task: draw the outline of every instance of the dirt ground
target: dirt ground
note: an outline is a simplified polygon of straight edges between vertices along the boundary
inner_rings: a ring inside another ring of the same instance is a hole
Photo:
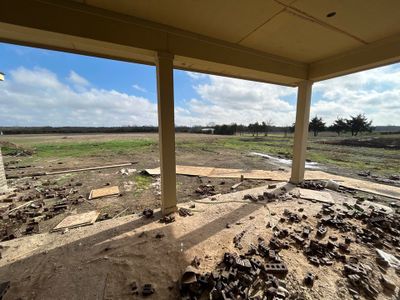
[[[68,207],[40,221],[33,231],[27,230],[27,226],[24,218],[10,224],[10,220],[0,220],[0,229],[6,234],[5,228],[10,226],[14,229],[12,233],[16,238],[27,234],[48,232],[69,214],[96,210],[100,212],[100,220],[140,212],[145,208],[154,209],[160,207],[160,178],[141,175],[141,170],[160,166],[156,134],[92,134],[88,135],[72,134],[69,135],[27,135],[1,136],[3,147],[10,144],[17,145],[19,149],[28,150],[28,154],[18,155],[18,150],[4,157],[7,177],[22,177],[30,174],[68,170],[97,166],[132,162],[132,166],[100,170],[56,175],[26,177],[9,179],[9,187],[17,191],[5,200],[0,196],[0,210],[5,210],[11,205],[17,207],[35,199],[42,199],[44,207],[52,207],[64,199],[68,202]],[[231,141],[231,137],[193,134],[176,134],[176,150],[177,164],[220,167],[227,168],[275,170],[289,170],[290,166],[277,159],[267,159],[260,156],[250,155],[250,151],[259,144],[264,145],[265,141],[262,137],[251,139],[244,137],[237,137],[242,141],[239,147],[215,147],[215,143]],[[178,202],[182,203],[208,196],[195,191],[202,185],[212,185],[214,194],[224,194],[232,192],[231,188],[240,179],[220,179],[177,175],[177,194]],[[92,201],[87,199],[91,190],[106,186],[118,186],[121,193],[118,197],[108,197]],[[266,180],[246,180],[236,190],[243,190],[267,184]],[[128,175],[121,174],[121,169],[136,170]],[[391,199],[380,197],[379,201],[390,203]],[[282,143],[282,137],[272,141]],[[337,168],[330,169],[334,174]],[[258,141],[255,145],[253,140]]]
[[[194,216],[185,218],[177,216],[177,221],[170,225],[159,224],[157,214],[154,219],[142,219],[141,214],[145,208],[158,209],[160,205],[160,178],[142,174],[143,169],[159,167],[157,139],[155,134],[105,135],[43,135],[6,137],[19,148],[5,157],[6,171],[11,192],[0,196],[0,209],[2,213],[21,205],[27,205],[0,219],[1,244],[0,280],[11,280],[11,288],[5,299],[132,299],[133,295],[129,288],[131,282],[155,284],[156,292],[152,299],[178,299],[178,281],[182,272],[195,256],[201,257],[201,271],[210,271],[219,263],[224,252],[235,250],[231,239],[242,230],[246,229],[244,249],[251,243],[256,243],[259,236],[269,240],[272,232],[265,224],[277,223],[285,208],[293,210],[303,208],[307,215],[316,215],[322,204],[294,199],[289,201],[255,204],[242,199],[249,189],[256,188],[251,193],[263,192],[270,182],[265,180],[245,180],[235,191],[230,188],[241,180],[177,175],[177,193],[179,205],[187,207],[195,202]],[[245,138],[245,147],[241,144],[228,147],[215,147],[216,143],[237,143],[229,138],[204,135],[178,134],[176,148],[177,164],[241,169],[290,170],[285,154],[276,147],[273,160],[250,154],[250,150],[260,151],[258,144]],[[348,283],[342,274],[343,263],[335,263],[333,267],[316,267],[309,264],[305,256],[294,246],[280,252],[289,269],[287,283],[293,292],[303,295],[305,299],[352,299],[347,289]],[[66,231],[62,234],[49,232],[67,216],[94,210],[99,211],[99,217],[94,225]],[[372,267],[374,286],[381,287],[376,274],[382,270],[372,263],[376,256],[371,246],[352,244],[352,253]],[[55,175],[33,176],[29,174],[67,170],[120,163],[132,162],[130,166]],[[120,195],[91,200],[87,199],[91,190],[109,186],[119,186]],[[322,165],[323,170],[368,180],[375,180],[369,175],[361,177],[342,168]],[[387,205],[393,203],[393,199],[358,192],[355,196]],[[306,270],[320,276],[311,290],[301,284]],[[355,201],[352,194],[340,194],[331,192],[339,206],[344,201]],[[315,228],[317,220],[311,217],[298,225],[290,225],[290,231],[306,224]],[[390,268],[386,273],[398,286],[399,278]],[[204,203],[197,202],[207,196],[218,199]],[[390,294],[380,293],[378,299],[390,299]],[[197,189],[205,186],[212,191],[208,194]],[[160,239],[154,238],[158,232],[166,235]],[[397,154],[390,152],[391,158],[396,160]],[[339,237],[344,238],[343,234],[333,231]],[[262,146],[266,140],[259,138]],[[228,222],[232,228],[224,228]]]
[[[145,208],[154,209],[160,207],[160,185],[159,178],[141,175],[141,170],[148,168],[153,168],[159,165],[158,151],[156,145],[136,152],[128,153],[114,153],[104,154],[97,152],[92,155],[75,156],[43,157],[33,155],[21,156],[8,155],[4,157],[7,177],[22,177],[9,179],[9,187],[17,192],[11,194],[8,200],[4,200],[0,194],[1,205],[0,209],[6,209],[10,204],[17,207],[31,200],[44,198],[45,206],[51,207],[62,199],[67,199],[69,204],[67,209],[58,212],[55,216],[41,221],[34,233],[48,232],[70,213],[80,213],[95,210],[100,211],[100,217],[111,218],[117,215],[122,216],[140,212]],[[73,144],[112,142],[116,139],[124,141],[147,139],[155,140],[155,135],[143,134],[111,135],[69,135],[17,136],[11,140],[25,149],[29,149],[31,144],[43,143],[57,146],[73,139]],[[239,159],[234,151],[226,151],[210,155],[207,151],[189,151],[177,146],[177,163],[184,163],[194,165],[232,166],[247,169],[255,167],[262,158],[244,157]],[[223,194],[231,192],[232,185],[238,183],[240,179],[217,179],[185,176],[177,175],[177,196],[180,203],[204,197],[204,194],[196,193],[196,189],[202,185],[214,185],[214,194]],[[59,171],[105,165],[125,163],[133,162],[132,166],[100,170],[54,175],[24,177],[29,174]],[[118,186],[121,192],[118,197],[104,198],[93,201],[87,200],[91,189],[101,188],[106,186]],[[13,236],[18,237],[26,234],[26,222],[15,222],[10,226],[14,229]],[[246,180],[235,190],[241,190],[266,184],[266,180]],[[186,135],[180,136],[185,142],[197,141],[199,136]],[[130,169],[134,171],[128,175],[121,175],[121,169]],[[0,227],[5,228],[11,220],[0,220]],[[204,135],[202,139],[208,140],[213,137]],[[47,199],[47,191],[54,196]],[[63,191],[60,196],[58,191],[61,187]]]
[[[0,262],[0,281],[11,280],[11,286],[4,299],[139,299],[143,297],[133,295],[129,284],[135,281],[139,287],[146,283],[152,283],[156,292],[148,299],[179,299],[179,280],[184,270],[196,255],[200,260],[200,272],[210,272],[221,262],[224,252],[234,252],[245,253],[251,243],[256,243],[259,238],[268,240],[273,236],[273,225],[287,228],[293,233],[308,225],[313,229],[310,236],[315,237],[317,220],[314,216],[321,210],[321,203],[290,197],[286,200],[267,203],[263,202],[255,203],[241,200],[245,194],[260,195],[268,189],[264,186],[253,189],[219,196],[214,202],[209,198],[195,202],[194,215],[190,217],[176,217],[176,222],[167,225],[159,222],[159,212],[152,218],[148,219],[136,214],[96,223],[90,226],[73,229],[65,233],[46,233],[29,236],[2,243],[2,258]],[[290,270],[285,280],[287,290],[298,299],[353,299],[349,292],[350,284],[342,273],[344,264],[336,260],[332,266],[315,266],[309,263],[306,257],[294,241],[289,238],[290,247],[281,251],[279,255]],[[380,285],[379,276],[383,272],[396,286],[400,286],[400,278],[393,268],[383,268],[377,265],[374,247],[363,243],[351,243],[347,257],[355,257],[367,267],[371,284],[380,292],[376,299],[392,299],[392,294]],[[309,217],[299,223],[284,223],[280,221],[285,209],[295,212],[301,211]],[[346,194],[329,191],[335,202],[334,210],[344,210],[343,203],[354,204],[356,199]],[[336,236],[341,243],[348,234],[341,233],[336,229],[329,228],[327,234],[321,241],[326,242],[329,236]],[[303,278],[307,272],[312,272],[317,278],[312,289],[303,285]],[[247,230],[242,240],[243,250],[239,250],[234,247],[233,238],[243,230]],[[296,196],[295,187],[285,184],[286,190]],[[362,227],[360,221],[352,220],[353,224]],[[385,249],[396,254],[396,249]],[[192,203],[182,204],[186,208]]]

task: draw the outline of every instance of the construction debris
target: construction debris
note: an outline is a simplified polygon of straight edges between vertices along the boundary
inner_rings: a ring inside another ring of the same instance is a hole
[[[346,188],[354,190],[358,190],[395,199],[400,199],[400,188],[395,186],[391,186],[384,184],[360,180],[343,176],[335,175],[321,171],[315,171],[307,170],[305,173],[306,182],[312,181],[315,183],[306,183],[304,187],[307,186],[321,190],[326,187],[324,181],[331,180],[340,183],[340,188]],[[285,171],[248,170],[220,168],[193,166],[188,166],[176,165],[176,174],[192,176],[198,176],[214,178],[232,178],[237,179],[243,177],[247,179],[258,179],[279,181],[286,182],[290,180],[290,173]],[[152,176],[156,176],[160,175],[160,168],[153,169],[147,169],[142,172]]]
[[[136,281],[133,281],[130,285],[131,290],[133,295],[138,295],[139,293],[138,286]]]
[[[147,296],[152,295],[155,291],[155,290],[152,286],[152,284],[144,284],[143,288],[142,289],[142,294],[143,296]]]
[[[61,231],[65,229],[70,229],[78,227],[86,226],[94,224],[99,214],[99,212],[95,211],[89,211],[91,212],[81,213],[83,214],[72,215],[67,217],[63,220],[54,228],[53,227],[53,231]]]
[[[217,191],[216,193],[214,185],[208,184],[206,185],[201,185],[194,191],[198,194],[203,197],[206,196],[212,196],[217,194]]]
[[[118,186],[111,186],[113,187],[109,187],[91,190],[89,197],[89,201],[90,200],[107,196],[117,195],[121,193],[120,192]]]
[[[240,185],[242,185],[244,181],[240,181],[242,182],[237,183],[233,185],[232,185],[231,189],[233,190],[237,189]]]
[[[391,291],[395,291],[396,287],[396,284],[395,284],[385,276],[382,273],[380,279],[382,286],[383,284],[383,287],[390,290]]]
[[[80,182],[67,184],[63,186],[55,186],[51,187],[54,183],[47,180],[36,185],[26,182],[24,185],[14,188],[14,193],[8,195],[3,201],[9,204],[1,208],[2,227],[0,229],[0,240],[8,240],[19,237],[22,235],[31,234],[40,232],[39,223],[42,221],[51,219],[57,215],[66,212],[70,207],[78,204],[84,201],[84,197],[73,187],[82,185]],[[17,201],[19,203],[23,202],[22,204],[16,205]]]
[[[0,299],[4,299],[3,298],[7,292],[10,287],[10,281],[5,281],[7,282],[1,282],[0,285]]]
[[[178,212],[180,216],[184,217],[188,216],[192,216],[193,214],[191,210],[186,208],[179,208]]]
[[[335,191],[339,190],[340,186],[336,181],[329,179],[325,184],[325,188],[328,189]]]
[[[176,218],[175,220],[175,216],[172,212],[172,214],[167,215],[160,219],[160,222],[163,223],[168,224],[174,222],[175,222]]]
[[[147,209],[144,209],[142,214],[147,218],[149,218],[153,217],[154,212],[153,211],[153,210],[149,208],[145,208]]]
[[[324,189],[325,187],[325,183],[321,181],[313,181],[306,180],[302,182],[299,185],[301,188],[306,189],[316,190],[319,191]]]
[[[107,169],[114,168],[129,166],[134,165],[132,164],[137,164],[137,162],[130,162],[128,163],[118,164],[92,167],[77,169],[64,170],[48,172],[38,172],[30,174],[17,175],[11,176],[7,176],[8,179],[19,178],[38,176],[55,175],[66,174],[80,172],[90,171]],[[128,169],[131,170],[133,169]]]
[[[119,172],[119,174],[126,176],[128,176],[137,171],[136,169],[128,168],[122,168]]]
[[[308,286],[311,286],[312,287],[314,283],[315,277],[311,272],[308,272],[305,277],[304,280],[304,284]]]
[[[126,208],[120,212],[113,217],[113,219],[117,218],[127,211],[129,208]]]
[[[396,269],[400,270],[400,260],[398,259],[393,255],[382,250],[378,249],[376,249],[376,251],[378,255],[380,260],[385,264]],[[397,240],[397,245],[399,245],[400,244],[399,241],[400,240],[398,237]]]
[[[325,279],[321,277],[321,272],[327,272],[329,276],[343,276],[339,281],[345,284],[339,287],[341,299],[347,299],[351,297],[372,298],[379,294],[384,289],[396,292],[398,281],[393,276],[393,270],[383,273],[391,265],[378,254],[376,263],[373,256],[375,247],[396,258],[399,245],[399,224],[398,215],[383,210],[384,207],[373,206],[367,202],[369,198],[365,196],[350,200],[348,192],[335,199],[336,204],[330,203],[315,204],[313,197],[311,201],[300,200],[297,192],[303,189],[294,186],[277,184],[274,188],[264,187],[251,191],[238,192],[235,198],[228,195],[221,197],[221,202],[208,202],[210,207],[218,206],[216,210],[210,210],[217,215],[210,214],[211,222],[220,218],[216,228],[224,233],[213,233],[228,237],[220,240],[215,239],[208,245],[206,237],[202,246],[193,247],[190,243],[191,221],[204,223],[208,215],[203,217],[199,214],[192,218],[176,218],[180,222],[185,222],[184,230],[179,231],[177,248],[198,257],[191,262],[195,272],[185,272],[181,281],[182,299],[308,299],[298,291],[303,291],[306,296],[321,294],[321,286],[328,286]],[[157,251],[169,243],[170,238],[166,238],[164,234],[175,236],[176,225],[168,226],[159,230],[154,227],[161,225],[151,222],[151,228],[142,229],[136,234],[142,240],[137,244],[144,245],[144,229],[152,241],[158,245]],[[144,296],[155,292],[153,285],[144,289],[143,280],[128,286],[128,293],[139,294]],[[33,199],[28,205],[10,213],[27,210],[31,215],[49,206]],[[61,199],[51,203],[63,211],[69,210],[69,200],[65,201]],[[161,298],[160,293],[166,293],[166,287],[157,282],[157,293],[152,297]],[[209,245],[222,245],[220,249],[212,249],[213,253],[203,253]],[[27,221],[27,231],[35,232],[37,225]],[[306,190],[315,195],[328,193],[335,196],[335,192]],[[178,210],[179,216],[187,216],[191,210],[184,208]],[[145,217],[152,217],[154,212],[149,208],[142,212]],[[236,203],[219,205],[225,200],[244,203],[241,207]],[[255,203],[240,200],[247,193]],[[46,194],[51,198],[57,192],[49,188]],[[195,211],[202,211],[204,206],[199,200]],[[170,222],[175,218],[171,215],[161,221]],[[358,251],[361,245],[372,251]],[[229,247],[224,243],[228,239],[234,243]],[[230,205],[235,206],[235,214],[231,214]],[[231,224],[229,229],[222,229],[226,223]],[[163,269],[169,263],[162,261]],[[9,236],[16,234],[10,231]],[[221,264],[214,266],[220,260]],[[111,255],[118,255],[112,251]]]
[[[201,273],[190,265],[183,274],[181,281],[181,293],[182,299],[198,299],[207,292],[209,295],[209,299],[284,299],[288,297],[290,293],[285,287],[285,282],[278,278],[284,278],[288,271],[287,267],[280,257],[272,250],[268,250],[263,241],[259,242],[258,251],[255,246],[244,255],[226,252],[221,263],[217,267],[213,272]],[[245,232],[243,232],[234,238],[234,244],[239,243]]]
[[[222,261],[213,271],[204,273],[192,272],[189,281],[182,278],[181,283],[181,289],[182,299],[198,299],[207,293],[209,299],[288,299],[291,293],[283,282],[276,277],[284,278],[289,271],[280,253],[281,249],[288,249],[293,245],[303,253],[311,265],[318,266],[330,266],[342,264],[343,274],[349,283],[348,292],[356,298],[362,296],[369,298],[374,298],[381,292],[376,284],[378,279],[384,288],[394,291],[397,287],[388,277],[382,274],[378,277],[352,253],[352,243],[363,243],[372,249],[383,248],[400,250],[400,218],[398,214],[388,213],[385,208],[373,205],[367,206],[356,203],[352,205],[344,202],[343,208],[336,207],[329,192],[320,191],[325,187],[319,182],[314,181],[303,186],[309,190],[300,189],[300,196],[304,190],[305,199],[325,201],[316,217],[318,221],[315,229],[309,225],[301,225],[307,218],[306,214],[301,215],[286,208],[280,218],[280,224],[298,224],[287,229],[272,225],[273,237],[267,242],[260,238],[257,246],[250,244],[249,249],[242,253],[226,252]],[[243,198],[255,201],[286,201],[288,197],[286,189],[282,188],[271,192],[267,191],[260,195],[245,194]],[[394,255],[380,249],[376,249],[378,255],[377,260],[382,266],[400,268],[400,262]],[[243,230],[233,237],[234,246],[239,252],[245,248],[241,241],[248,230]],[[311,272],[307,272],[303,280],[304,285],[312,287],[317,277]],[[340,236],[332,233],[326,238],[328,229],[341,232]],[[301,208],[296,211],[303,212],[305,208]],[[232,228],[228,223],[226,228]]]
[[[299,197],[303,199],[309,200],[313,200],[319,202],[330,203],[334,203],[334,201],[331,194],[328,192],[310,189],[299,188]]]

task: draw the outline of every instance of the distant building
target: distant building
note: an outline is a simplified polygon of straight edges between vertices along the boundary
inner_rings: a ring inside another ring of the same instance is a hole
[[[214,134],[215,129],[213,128],[204,128],[200,130],[202,131],[201,132],[204,134]]]

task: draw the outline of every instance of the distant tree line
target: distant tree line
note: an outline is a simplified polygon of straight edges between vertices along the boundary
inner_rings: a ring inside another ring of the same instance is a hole
[[[361,132],[370,132],[373,130],[372,121],[367,119],[365,115],[359,114],[356,116],[351,116],[347,119],[338,117],[333,123],[333,124],[328,127],[321,117],[316,116],[312,118],[309,124],[309,131],[313,132],[314,136],[317,136],[319,132],[326,131],[336,132],[339,136],[342,133],[351,132],[352,136],[356,136]],[[228,125],[228,124],[208,126],[214,129],[214,133],[219,135],[252,134],[252,136],[257,136],[261,135],[266,136],[272,132],[278,132],[286,134],[289,133],[293,133],[295,128],[295,123],[290,126],[275,126],[271,120],[266,121],[251,123],[247,125],[233,123]]]
[[[4,134],[66,134],[79,133],[83,134],[94,133],[154,133],[158,132],[158,126],[132,126],[110,127],[55,127],[46,126],[42,127],[0,127],[0,131]],[[316,116],[312,118],[309,124],[309,131],[313,132],[314,136],[317,136],[319,132],[326,131],[331,131],[335,132],[339,135],[346,132],[351,132],[352,136],[357,136],[361,132],[368,132],[372,131],[372,121],[368,120],[362,113],[356,116],[351,116],[347,119],[342,118],[338,118],[328,127],[321,117]],[[250,134],[253,136],[257,136],[261,135],[266,136],[271,133],[276,132],[284,133],[285,137],[289,132],[294,132],[294,124],[291,126],[275,126],[271,120],[266,121],[251,123],[247,125],[233,123],[219,125],[211,124],[206,127],[214,129],[214,134],[223,135]],[[195,125],[197,126],[177,126],[174,130],[178,133],[203,133],[204,126]]]
[[[366,116],[362,114],[358,114],[357,116],[351,116],[347,119],[338,117],[331,126],[326,126],[326,123],[320,117],[316,116],[312,118],[309,124],[309,131],[313,132],[314,136],[317,136],[319,132],[326,131],[326,130],[336,132],[340,136],[341,133],[351,132],[351,136],[357,136],[361,132],[371,132],[373,129],[372,124],[372,120],[368,120]]]
[[[287,133],[292,131],[292,128],[289,126],[275,126],[271,120],[266,121],[251,123],[247,125],[239,124],[235,123],[229,124],[217,125],[209,126],[210,128],[214,128],[214,133],[220,135],[251,134],[254,136],[258,136],[262,135],[267,137],[269,133],[276,132],[282,132]]]
[[[66,134],[79,133],[83,134],[92,133],[154,133],[158,132],[158,126],[132,126],[110,127],[57,127],[45,126],[43,127],[0,127],[0,131],[4,134]],[[199,126],[176,126],[176,132],[187,132],[200,133],[203,127]]]
[[[20,127],[14,126],[16,127],[0,127],[0,132],[6,135],[13,134],[71,134],[76,133],[80,134],[101,133],[158,133],[158,126],[132,126],[110,127],[86,127],[74,126],[56,127],[46,126]],[[266,122],[250,124],[248,126],[240,124],[232,123],[233,124],[212,125],[206,126],[214,129],[214,134],[225,135],[231,135],[249,133],[257,136],[261,134],[268,135],[269,132],[282,131],[288,130],[289,127],[282,127],[274,126],[270,120]],[[196,125],[194,126],[176,126],[175,131],[179,133],[202,133],[205,126]]]

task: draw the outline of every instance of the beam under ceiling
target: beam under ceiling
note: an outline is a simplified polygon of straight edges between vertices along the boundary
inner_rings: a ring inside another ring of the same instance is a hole
[[[373,68],[398,62],[400,62],[400,35],[397,35],[363,46],[348,52],[344,53],[310,64],[309,75],[310,80],[317,81],[323,80],[348,74]]]

